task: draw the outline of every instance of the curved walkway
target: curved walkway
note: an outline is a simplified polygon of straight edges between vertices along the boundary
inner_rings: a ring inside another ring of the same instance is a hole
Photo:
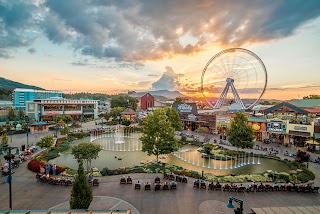
[[[89,210],[131,210],[131,214],[140,214],[140,212],[131,204],[121,199],[113,197],[105,196],[94,196],[89,208]],[[70,201],[66,201],[66,202],[61,203],[50,208],[48,209],[53,210],[69,210],[70,206],[69,205]]]

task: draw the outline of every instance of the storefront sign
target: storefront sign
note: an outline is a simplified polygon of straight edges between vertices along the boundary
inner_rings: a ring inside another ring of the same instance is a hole
[[[295,126],[294,125],[294,130],[298,130],[307,131],[307,127]]]
[[[43,115],[58,115],[63,114],[63,112],[57,111],[45,111],[44,110]]]
[[[286,132],[286,124],[281,121],[272,121],[268,123],[267,124],[267,132],[278,134],[285,134]]]
[[[197,114],[197,107],[195,103],[179,103],[175,102],[174,104],[173,102],[173,105],[177,110],[179,113],[187,113],[195,115]]]
[[[81,109],[80,111],[65,111],[64,114],[73,115],[81,115],[82,113]]]
[[[190,121],[195,121],[196,120],[196,116],[192,114],[190,114],[189,113],[188,118]]]
[[[252,126],[255,131],[259,131],[261,127],[259,127],[261,126],[257,124],[253,124]]]
[[[269,128],[268,130],[271,132],[280,132],[280,134],[283,130],[282,129],[274,128]]]

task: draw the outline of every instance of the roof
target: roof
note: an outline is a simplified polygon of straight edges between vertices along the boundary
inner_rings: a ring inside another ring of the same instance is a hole
[[[120,113],[123,115],[135,115],[138,113],[133,110],[129,108],[128,108],[122,112]]]
[[[301,108],[304,110],[308,111],[310,113],[320,113],[320,108]]]
[[[290,103],[284,102],[283,102],[279,104],[264,110],[265,113],[271,113],[276,110],[276,109],[286,107],[284,108],[292,109],[292,110],[297,112],[298,113],[308,113],[307,111]]]
[[[320,99],[301,99],[297,100],[293,100],[289,101],[289,103],[298,107],[300,107],[311,108],[316,106],[320,106]]]
[[[266,123],[267,121],[265,117],[258,117],[250,116],[249,118],[248,116],[248,121],[251,122],[262,122]]]
[[[54,90],[40,90],[30,89],[20,88],[16,88],[12,91],[17,92],[39,92],[43,93],[41,92],[50,93],[62,93],[62,91]]]

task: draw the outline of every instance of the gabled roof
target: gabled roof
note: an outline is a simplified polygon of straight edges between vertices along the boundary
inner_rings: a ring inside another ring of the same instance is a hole
[[[312,108],[316,106],[320,106],[320,99],[300,99],[298,100],[293,100],[289,101],[289,103],[298,107]]]
[[[271,112],[275,111],[280,108],[287,108],[292,110],[298,113],[305,114],[303,113],[307,113],[309,112],[292,104],[285,102],[279,104],[264,110],[265,113],[273,113]]]

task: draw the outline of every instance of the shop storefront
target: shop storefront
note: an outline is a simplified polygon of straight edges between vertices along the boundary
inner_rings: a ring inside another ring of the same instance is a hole
[[[268,122],[267,123],[267,128],[268,138],[272,140],[272,142],[275,142],[281,144],[290,142],[287,136],[287,125],[286,121],[278,120],[272,120]]]
[[[298,124],[292,123],[288,123],[288,133],[290,137],[290,141],[293,145],[301,147],[305,146],[306,141],[314,136],[314,124],[313,122],[309,125]]]
[[[247,124],[252,127],[254,131],[255,139],[257,141],[262,141],[268,137],[267,134],[266,126],[267,122],[265,117],[255,117],[251,116],[249,117],[248,118],[248,122]]]
[[[208,115],[198,114],[197,107],[196,103],[179,103],[175,102],[174,104],[173,102],[173,107],[176,108],[183,123],[183,129],[186,130],[195,131],[200,127],[206,127],[210,130],[215,130],[216,126],[215,119],[215,115]]]

